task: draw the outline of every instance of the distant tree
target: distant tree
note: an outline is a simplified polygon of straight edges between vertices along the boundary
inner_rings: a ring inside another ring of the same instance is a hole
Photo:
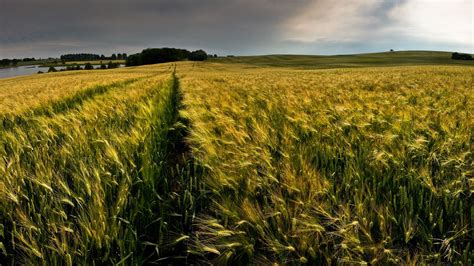
[[[127,59],[127,54],[125,53],[122,54],[122,59],[125,60]]]
[[[112,60],[116,60],[117,58],[116,54],[112,54],[111,59]]]
[[[13,66],[16,66],[18,62],[18,59],[13,59],[11,62]]]
[[[120,53],[117,54],[117,59],[120,60],[122,60],[122,54]]]
[[[90,62],[87,62],[84,67],[85,70],[93,70],[94,68]]]
[[[201,50],[196,50],[198,51],[193,51],[189,56],[189,60],[194,61],[203,61],[207,59],[208,57],[207,53],[205,51]]]
[[[0,60],[0,65],[3,66],[9,66],[11,62],[11,60],[9,59],[4,59]]]
[[[43,74],[45,72],[41,71],[36,72],[39,74]]]
[[[152,64],[170,62],[183,60],[188,59],[190,52],[184,49],[168,48],[154,48],[150,49],[146,49],[142,51],[141,56],[141,64]]]
[[[392,49],[390,49],[390,52],[394,52],[394,50]]]
[[[106,65],[101,63],[100,68],[101,69],[107,69],[107,66]]]
[[[207,59],[207,54],[205,51],[201,50],[194,51],[193,53],[185,49],[170,48],[164,47],[166,48],[153,48],[145,49],[140,53],[134,54],[127,57],[125,53],[126,62],[126,66],[133,66],[149,64],[153,64],[186,60],[186,59],[198,61]]]
[[[115,63],[111,61],[109,61],[108,66],[107,64],[108,69],[118,68],[119,66],[119,64],[117,63]]]
[[[456,52],[452,54],[451,58],[455,60],[473,60],[473,59],[472,55],[469,54],[459,53]]]
[[[133,54],[127,57],[126,62],[126,66],[135,66],[142,65],[142,54],[140,53],[136,53],[138,54]]]
[[[216,54],[214,54],[214,58],[217,58],[219,56]]]
[[[106,57],[102,54],[100,57],[101,60],[105,60]]]
[[[100,56],[96,54],[85,53],[81,53],[79,54],[69,54],[61,55],[60,59],[68,61],[86,61],[99,60],[100,58]]]
[[[50,72],[57,72],[57,70],[52,66],[50,66],[48,70],[48,74]]]

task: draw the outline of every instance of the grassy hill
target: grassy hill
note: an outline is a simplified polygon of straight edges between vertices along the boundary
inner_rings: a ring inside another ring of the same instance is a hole
[[[389,52],[347,55],[333,55],[329,56],[313,55],[274,55],[225,57],[213,59],[215,61],[225,63],[241,63],[261,66],[284,67],[302,68],[306,69],[311,68],[330,68],[353,67],[391,66],[426,65],[459,65],[474,66],[474,61],[451,60],[451,52],[423,51],[401,51],[397,52]]]

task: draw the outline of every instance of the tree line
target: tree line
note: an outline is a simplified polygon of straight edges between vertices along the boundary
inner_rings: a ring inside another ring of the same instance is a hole
[[[15,66],[20,62],[27,62],[34,61],[37,59],[33,58],[25,58],[21,59],[1,59],[0,62],[0,66]]]
[[[110,56],[101,55],[89,53],[78,53],[74,54],[66,54],[59,56],[63,64],[67,61],[82,61],[105,60],[126,60],[128,57],[127,53],[119,53],[115,54],[115,53]],[[0,59],[0,67],[17,66],[21,62],[30,62],[40,60],[45,60],[43,59],[37,59],[33,57],[29,58],[27,57],[22,59],[21,58],[7,59],[9,58]],[[59,63],[56,59],[53,63]],[[48,60],[52,60],[55,58],[48,58]]]
[[[66,61],[83,61],[104,60],[126,60],[128,56],[127,55],[126,53],[121,53],[115,54],[115,53],[110,56],[106,56],[102,54],[103,55],[88,53],[77,53],[75,54],[65,54],[60,56],[60,59]]]
[[[80,65],[69,65],[62,69],[58,70],[53,66],[50,66],[47,73],[52,72],[64,71],[81,70],[85,70],[104,69],[112,69],[120,67],[120,64],[115,62],[110,61],[106,64],[101,63],[99,67],[95,67],[89,62],[87,62],[83,67]],[[39,74],[45,73],[42,71],[38,71],[38,75]]]
[[[208,57],[207,53],[203,50],[189,51],[185,49],[171,48],[166,47],[164,48],[151,48],[145,49],[140,53],[134,54],[129,56],[126,60],[126,66],[134,66],[150,64],[163,63],[170,62],[187,60],[194,61],[205,61]]]

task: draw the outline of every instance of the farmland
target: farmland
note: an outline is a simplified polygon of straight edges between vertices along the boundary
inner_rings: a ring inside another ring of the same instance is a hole
[[[390,264],[427,262],[432,263],[464,256],[464,262],[472,255],[472,243],[473,137],[472,70],[454,67],[399,67],[381,69],[375,68],[313,71],[263,70],[199,72],[185,77],[182,82],[187,110],[183,113],[193,124],[190,137],[195,157],[207,170],[204,181],[212,192],[210,214],[197,222],[197,247],[216,255],[216,260],[225,263],[243,261],[267,264],[275,261],[287,263],[302,263],[310,261],[328,264],[332,262]]]
[[[451,57],[452,54],[447,52],[427,51],[396,51],[390,52],[359,54],[337,55],[326,56],[316,55],[277,55],[227,57],[214,59],[215,62],[238,64],[245,64],[263,67],[288,67],[302,69],[320,69],[343,68],[374,67],[401,66],[424,65],[451,65],[474,66],[474,61],[452,60]]]
[[[224,264],[332,264],[336,263],[385,265],[436,263],[472,264],[474,259],[474,159],[474,68],[470,65],[436,63],[399,54],[398,64],[385,64],[381,61],[336,58],[316,63],[309,57],[220,58],[206,62],[183,62],[99,71],[56,73],[0,80],[0,222],[0,258],[12,263],[79,264],[207,263]]]

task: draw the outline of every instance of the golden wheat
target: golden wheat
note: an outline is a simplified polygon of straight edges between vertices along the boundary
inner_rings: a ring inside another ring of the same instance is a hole
[[[126,264],[165,263],[270,264],[473,264],[474,217],[473,197],[474,187],[474,112],[473,69],[469,67],[437,66],[415,66],[320,70],[307,70],[205,62],[180,62],[175,65],[167,64],[101,71],[56,73],[0,80],[0,257],[12,264]]]
[[[405,67],[325,70],[247,69],[224,68],[209,64],[200,68],[183,66],[180,70],[187,109],[182,114],[190,120],[192,127],[189,139],[196,159],[206,170],[203,180],[212,192],[210,199],[212,205],[196,226],[195,248],[220,263],[248,262],[253,263],[344,263],[401,264],[413,260],[431,263],[472,261],[472,199],[474,116],[473,69],[458,67]]]

